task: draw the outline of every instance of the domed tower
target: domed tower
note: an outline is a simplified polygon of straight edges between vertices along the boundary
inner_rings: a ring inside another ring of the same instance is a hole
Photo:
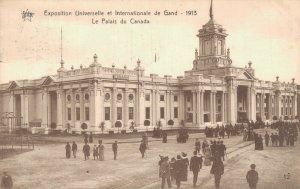
[[[228,34],[226,32],[222,25],[219,24],[215,21],[213,13],[213,5],[212,0],[211,0],[210,11],[210,19],[206,24],[202,26],[202,29],[199,29],[199,34],[198,32],[197,36],[199,39],[199,55],[194,62],[194,66],[193,70],[202,70],[214,68],[227,66],[231,64],[229,48],[227,51],[226,48],[226,38]]]

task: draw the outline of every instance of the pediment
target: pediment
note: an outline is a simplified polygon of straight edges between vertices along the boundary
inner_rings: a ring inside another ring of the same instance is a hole
[[[255,79],[249,72],[245,71],[241,72],[238,76],[237,74],[237,79],[248,80],[254,80]]]
[[[9,85],[8,89],[10,89],[8,90],[16,89],[20,88],[20,84],[16,81],[12,81]]]
[[[55,82],[56,82],[56,79],[52,76],[47,76],[42,83],[42,85],[50,85]]]

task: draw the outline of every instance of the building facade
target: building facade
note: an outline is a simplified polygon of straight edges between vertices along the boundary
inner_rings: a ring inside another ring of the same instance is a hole
[[[185,71],[183,76],[175,78],[169,75],[161,77],[155,74],[145,75],[142,63],[138,60],[135,70],[129,70],[126,66],[122,69],[111,67],[104,67],[98,62],[96,53],[93,57],[93,61],[88,68],[70,69],[65,69],[63,60],[56,74],[33,80],[21,80],[0,84],[0,112],[12,112],[17,118],[21,116],[22,120],[14,123],[22,127],[31,128],[33,132],[40,131],[48,133],[52,124],[58,129],[82,132],[81,124],[86,123],[88,131],[102,132],[100,125],[104,123],[106,132],[110,130],[115,130],[116,122],[121,122],[121,129],[129,129],[133,122],[137,130],[146,130],[145,120],[150,121],[149,131],[159,124],[164,128],[179,128],[183,122],[186,127],[201,128],[229,123],[243,122],[247,120],[254,120],[271,121],[281,119],[294,119],[297,115],[297,109],[299,109],[299,88],[293,78],[290,83],[280,82],[278,75],[275,81],[262,81],[255,77],[255,71],[250,61],[244,68],[234,66],[230,57],[230,50],[226,48],[226,38],[228,34],[223,26],[217,23],[214,19],[211,6],[210,19],[198,32],[199,47],[195,51],[195,57],[192,70]],[[12,123],[2,121],[1,125],[9,127]]]

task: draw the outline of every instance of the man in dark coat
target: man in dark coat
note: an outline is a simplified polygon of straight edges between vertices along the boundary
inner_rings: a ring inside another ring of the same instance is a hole
[[[256,187],[258,180],[258,174],[255,170],[255,166],[256,168],[255,164],[251,164],[251,170],[247,172],[246,179],[249,185],[250,189],[256,189]]]
[[[8,172],[3,172],[3,174],[1,182],[1,188],[4,189],[11,189],[13,186],[13,182],[11,176],[6,173]]]
[[[165,180],[167,180],[168,188],[171,188],[171,184],[170,177],[171,176],[170,171],[170,165],[168,159],[168,157],[163,157],[163,160],[160,165],[160,174],[162,179],[161,188],[164,189],[165,185]]]
[[[146,148],[146,144],[142,139],[139,149],[142,155],[142,158],[144,158],[145,153],[147,146]]]
[[[180,155],[177,155],[177,159],[174,166],[175,174],[177,189],[180,189],[180,185],[182,180],[184,180],[184,175],[185,175],[184,173],[186,164],[185,161],[183,161]]]
[[[66,158],[69,159],[71,155],[71,147],[68,141],[65,147],[66,153]]]
[[[86,142],[85,145],[83,147],[83,151],[85,159],[85,160],[89,159],[90,153],[90,147]]]
[[[264,137],[265,139],[265,145],[268,146],[269,144],[270,137],[268,133],[269,132],[266,132]]]
[[[195,149],[199,154],[201,147],[201,143],[197,137],[195,144]]]
[[[163,138],[162,143],[167,143],[167,132],[163,132]]]
[[[220,154],[224,162],[225,159],[226,149],[226,147],[223,143],[223,141],[220,141],[220,148],[219,146],[220,150]]]
[[[276,145],[275,144],[275,136],[272,132],[271,135],[271,137],[270,135],[272,146]]]
[[[72,146],[73,157],[76,158],[77,146],[77,145],[74,140]]]
[[[112,144],[112,148],[114,155],[114,159],[115,161],[117,157],[118,143],[116,140],[115,143]]]
[[[210,171],[211,174],[214,174],[215,178],[215,185],[216,189],[219,189],[220,185],[221,176],[224,174],[224,166],[220,156],[215,156],[213,162],[213,164]]]
[[[185,166],[184,167],[183,175],[182,176],[182,180],[180,181],[187,181],[188,175],[189,160],[186,153],[182,152],[182,161],[183,161]]]
[[[197,155],[197,151],[195,151],[193,152],[194,156],[192,158],[191,156],[190,165],[190,171],[194,172],[193,173],[193,187],[196,187],[197,180],[198,178],[198,174],[200,170],[202,167],[202,157],[198,157]]]

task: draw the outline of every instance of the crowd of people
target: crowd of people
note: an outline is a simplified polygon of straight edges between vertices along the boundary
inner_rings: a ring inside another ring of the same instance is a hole
[[[177,142],[180,143],[186,143],[189,137],[188,130],[186,128],[182,128],[178,130],[178,133],[176,139],[177,137]]]
[[[96,160],[104,161],[104,146],[102,142],[102,140],[98,140],[98,145],[95,144],[92,150],[93,159]],[[68,141],[65,147],[66,153],[66,157],[67,159],[71,158],[71,152],[72,150],[73,157],[76,158],[77,154],[78,147],[75,141],[73,141],[72,145],[72,147]],[[82,150],[84,157],[85,160],[89,160],[89,159],[91,155],[91,149],[90,145],[86,142],[85,143]],[[112,145],[112,149],[114,154],[114,159],[116,160],[117,157],[118,143],[116,140]]]
[[[262,136],[256,133],[254,135],[255,146],[255,150],[263,150],[263,139],[265,143],[265,147],[272,146],[277,147],[277,146],[281,147],[286,146],[294,146],[295,141],[297,140],[298,134],[297,124],[295,123],[278,121],[280,122],[273,123],[269,125],[265,125],[265,127],[269,127],[273,130],[270,134],[266,131],[264,136],[264,140]]]
[[[244,126],[243,122],[242,124],[238,124],[232,125],[232,124],[220,125],[222,126],[217,125],[216,127],[207,127],[206,125],[204,132],[207,138],[217,138],[219,137],[224,138],[225,136],[225,135],[229,138],[231,136],[235,136],[240,135],[241,131],[243,131],[244,127]]]
[[[255,150],[263,150],[264,146],[285,146],[293,146],[296,139],[297,141],[298,131],[296,123],[278,122],[270,124],[263,124],[264,126],[259,125],[260,128],[272,128],[271,133],[269,130],[265,132],[265,136],[259,135],[256,129],[257,124],[251,122],[247,124],[241,124],[218,126],[215,128],[210,128],[206,127],[204,132],[207,137],[216,137],[215,139],[209,140],[205,137],[201,143],[198,137],[195,141],[193,152],[189,158],[188,154],[183,152],[175,157],[172,157],[170,161],[168,156],[160,156],[159,164],[159,176],[161,179],[161,188],[164,188],[167,182],[168,187],[172,187],[172,182],[175,182],[177,188],[180,188],[182,182],[188,182],[188,172],[191,171],[193,175],[193,186],[196,187],[199,173],[203,166],[211,166],[210,173],[214,175],[216,189],[220,188],[220,181],[224,171],[224,167],[223,162],[227,156],[226,147],[222,140],[227,135],[228,137],[242,134],[243,141],[249,141],[254,140]],[[255,165],[251,164],[251,170],[247,172],[246,178],[250,188],[255,188],[258,181],[258,174],[255,170]],[[98,145],[94,145],[93,152],[94,160],[104,160],[104,147],[101,140],[99,140]],[[149,148],[148,143],[148,137],[147,133],[143,133],[139,148],[142,158],[146,158],[146,152]],[[184,128],[179,130],[176,138],[178,143],[184,143],[188,140],[189,136],[187,129]],[[73,141],[72,147],[68,142],[66,146],[66,157],[70,158],[72,150],[74,158],[76,158],[77,144]],[[85,134],[83,150],[85,160],[89,159],[90,148],[86,140],[90,141],[91,137],[87,138]],[[153,135],[162,137],[162,142],[167,143],[167,133],[157,129]],[[118,142],[116,141],[112,145],[112,149],[114,153],[114,160],[117,160]]]
[[[195,148],[193,152],[193,156],[192,156],[189,161],[187,153],[182,152],[175,157],[171,158],[170,162],[168,156],[160,156],[160,159],[158,163],[159,167],[159,177],[162,178],[161,188],[165,188],[165,184],[166,180],[169,188],[171,185],[172,181],[176,181],[177,188],[180,188],[181,182],[186,182],[188,177],[188,169],[193,173],[193,186],[196,187],[198,176],[198,174],[202,168],[202,166],[208,166],[212,165],[210,173],[215,175],[215,182],[216,188],[219,188],[221,176],[224,172],[223,160],[225,160],[226,148],[222,140],[216,141],[210,141],[210,145],[205,138],[202,144],[198,138],[197,138],[195,142]]]

